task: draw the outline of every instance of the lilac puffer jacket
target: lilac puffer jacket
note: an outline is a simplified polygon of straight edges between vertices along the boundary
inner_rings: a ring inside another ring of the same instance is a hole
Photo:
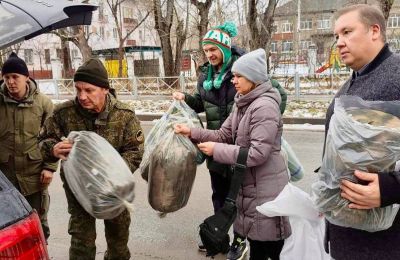
[[[191,139],[199,142],[212,141],[216,142],[213,156],[214,160],[221,163],[234,165],[239,152],[239,147],[249,147],[246,173],[237,198],[238,214],[234,224],[234,231],[253,240],[262,241],[275,241],[287,238],[292,233],[287,217],[266,217],[257,211],[256,207],[266,202],[274,200],[283,189],[289,180],[285,163],[280,153],[282,129],[283,125],[279,108],[281,100],[279,94],[268,81],[260,85],[245,95],[235,95],[235,108],[219,130],[211,130],[195,128],[191,128]]]

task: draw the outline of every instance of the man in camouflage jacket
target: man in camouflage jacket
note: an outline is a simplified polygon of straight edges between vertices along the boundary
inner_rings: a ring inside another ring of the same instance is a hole
[[[56,161],[60,159],[66,159],[73,145],[66,140],[62,141],[63,137],[67,137],[71,131],[93,131],[103,137],[117,150],[133,172],[137,169],[142,159],[144,138],[140,123],[131,107],[117,100],[114,95],[114,90],[109,87],[107,71],[99,59],[90,59],[79,68],[74,76],[75,86],[77,93],[76,99],[61,104],[56,107],[53,115],[46,122],[40,136],[42,152],[46,161]],[[60,172],[68,203],[68,211],[71,215],[68,230],[71,236],[70,259],[95,259],[96,250],[95,241],[96,235],[95,218],[85,211],[76,199],[65,180],[64,172]],[[115,218],[104,220],[107,250],[103,259],[130,259],[130,253],[127,245],[129,236],[130,213],[126,210]]]

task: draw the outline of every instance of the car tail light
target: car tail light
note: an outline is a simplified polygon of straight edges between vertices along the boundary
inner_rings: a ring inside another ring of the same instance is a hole
[[[44,237],[38,216],[35,211],[26,218],[12,225],[0,230],[0,259],[27,260],[45,260],[49,259],[46,243]]]

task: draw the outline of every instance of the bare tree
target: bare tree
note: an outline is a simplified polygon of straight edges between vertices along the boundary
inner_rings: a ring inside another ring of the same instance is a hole
[[[160,39],[162,51],[162,56],[164,64],[164,71],[166,76],[179,76],[181,68],[181,63],[182,51],[184,43],[186,39],[188,27],[189,7],[189,1],[186,2],[186,24],[184,27],[184,20],[180,19],[177,14],[174,4],[174,0],[165,0],[164,3],[166,3],[166,7],[164,9],[160,0],[154,0],[153,2],[154,6],[153,7],[155,23],[155,28],[157,31]],[[172,37],[171,30],[173,25],[174,17],[174,13],[177,21],[176,32],[176,41],[175,50],[173,50]],[[175,51],[175,58],[173,57],[173,51]],[[164,10],[165,16],[163,13]]]
[[[174,8],[177,22],[176,31],[176,37],[175,56],[175,66],[174,70],[177,74],[175,75],[179,75],[181,70],[182,54],[183,47],[186,40],[188,30],[189,10],[189,2],[187,2],[186,5],[186,15],[185,19],[183,19],[179,18],[178,13],[175,7]]]
[[[107,4],[111,11],[117,29],[119,42],[118,49],[118,59],[119,63],[118,76],[122,78],[122,72],[123,66],[122,62],[125,54],[124,50],[125,42],[134,31],[146,20],[150,13],[149,11],[146,11],[145,15],[138,21],[132,18],[133,21],[127,21],[136,25],[129,28],[125,27],[125,35],[123,32],[123,23],[124,23],[123,19],[131,19],[131,18],[126,18],[122,17],[121,12],[121,5],[125,2],[133,0],[106,0]],[[139,8],[137,13],[142,13]]]
[[[382,11],[386,20],[388,19],[391,8],[394,2],[394,0],[378,0],[374,1],[362,0],[348,0],[346,4],[346,5],[361,4],[367,4],[372,2],[374,4],[378,4]]]
[[[379,4],[382,11],[384,15],[386,20],[388,20],[389,14],[392,6],[394,2],[394,0],[379,0]]]
[[[274,22],[273,18],[276,6],[278,1],[276,0],[270,0],[267,6],[262,14],[258,15],[257,5],[258,1],[256,0],[249,0],[249,6],[248,11],[247,22],[251,37],[250,48],[252,50],[259,48],[265,48],[268,54],[269,48],[268,44],[272,35],[273,23]]]
[[[63,42],[72,42],[80,51],[84,62],[91,58],[92,56],[92,49],[90,45],[89,44],[89,40],[91,33],[90,33],[85,30],[85,26],[81,25],[82,26],[75,26],[71,27],[68,29],[62,29],[54,31],[53,33],[60,37],[62,43]]]
[[[204,53],[201,48],[202,44],[201,44],[203,36],[206,34],[208,28],[209,20],[209,15],[210,9],[212,5],[212,0],[206,0],[205,2],[201,2],[198,0],[191,0],[191,4],[196,6],[198,10],[198,14],[200,18],[200,19],[197,26],[199,34],[199,52],[197,52],[201,54],[201,59],[200,61],[196,61],[197,65],[201,64],[206,61],[206,58]]]
[[[235,7],[235,14],[238,18],[238,30],[239,32],[234,43],[245,49],[249,49],[250,39],[248,27],[246,23],[246,18],[248,14],[248,7],[247,0],[236,0],[233,4]]]
[[[248,11],[247,22],[250,33],[250,49],[253,50],[259,48],[264,48],[269,58],[270,44],[270,40],[272,36],[273,24],[274,20],[273,19],[276,7],[279,0],[269,0],[268,4],[261,16],[258,15],[257,6],[258,0],[249,0],[248,2],[249,6]]]

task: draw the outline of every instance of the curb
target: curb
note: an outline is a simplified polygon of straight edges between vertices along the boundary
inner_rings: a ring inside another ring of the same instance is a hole
[[[321,132],[319,131],[324,131],[325,119],[323,118],[300,118],[288,117],[283,118],[284,127],[283,125],[284,130],[295,131],[301,130],[314,131]],[[160,119],[164,113],[138,113],[137,116],[141,122],[145,125],[151,125],[152,121]],[[205,114],[200,114],[199,116],[202,121],[205,122]]]

